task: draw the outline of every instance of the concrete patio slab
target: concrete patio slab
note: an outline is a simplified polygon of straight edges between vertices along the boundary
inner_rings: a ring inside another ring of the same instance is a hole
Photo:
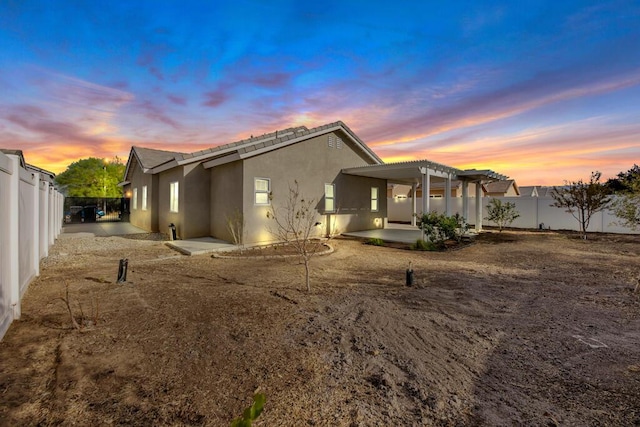
[[[387,242],[391,242],[408,243],[408,244],[415,243],[418,239],[422,238],[422,231],[415,226],[400,224],[393,224],[387,228],[344,233],[341,235],[366,239],[377,238]]]
[[[166,241],[166,245],[186,255],[197,255],[215,252],[230,251],[237,249],[237,246],[232,243],[210,237],[202,237],[204,238],[199,238],[184,240]]]
[[[127,222],[94,222],[90,223],[64,224],[61,232],[65,234],[76,233],[90,233],[96,236],[113,236],[133,234],[138,234],[149,233],[146,231],[134,226]]]

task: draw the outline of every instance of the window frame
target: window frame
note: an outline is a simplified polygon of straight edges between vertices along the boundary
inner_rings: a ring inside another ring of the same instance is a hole
[[[169,212],[174,213],[179,213],[179,181],[171,181],[169,187]]]
[[[335,204],[336,194],[335,184],[331,183],[325,183],[324,186],[324,212],[331,213],[332,213],[336,212],[336,208]],[[331,188],[331,196],[328,196],[327,188]],[[331,205],[332,205],[331,209],[328,209],[328,203],[329,199],[331,201]]]
[[[148,205],[148,199],[147,201],[148,193],[148,187],[149,186],[146,185],[142,186],[142,190],[141,209],[143,211],[147,211]]]
[[[132,210],[137,210],[138,189],[137,186],[136,188],[135,186],[132,190]]]
[[[271,179],[262,177],[254,177],[254,198],[253,198],[255,206],[270,206],[271,204],[270,196],[271,192]],[[267,186],[267,190],[258,189],[258,182],[266,182]],[[266,201],[258,201],[258,195],[266,195]]]
[[[379,212],[379,206],[380,198],[379,196],[380,192],[379,187],[371,187],[370,198],[371,203],[370,208],[371,208],[371,212]],[[374,194],[374,189],[375,191],[375,197]],[[375,203],[375,209],[374,206],[374,201]]]

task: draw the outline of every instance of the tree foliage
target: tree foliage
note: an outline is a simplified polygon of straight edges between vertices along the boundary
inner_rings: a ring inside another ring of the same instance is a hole
[[[487,220],[495,223],[499,228],[499,232],[501,232],[503,228],[511,224],[516,218],[520,217],[519,213],[516,209],[515,203],[511,202],[502,202],[502,200],[493,197],[489,202],[487,209],[488,216],[486,218]]]
[[[111,161],[94,157],[79,160],[70,164],[66,170],[56,176],[56,182],[66,196],[71,197],[102,197],[113,198],[122,197],[122,188],[116,185],[122,180],[124,173],[125,167],[118,157]]]
[[[640,167],[635,164],[629,171],[619,173],[617,178],[608,180],[607,184],[611,189],[617,193],[618,197],[613,205],[613,209],[616,216],[621,219],[621,224],[634,230],[640,228]]]
[[[318,246],[316,242],[312,241],[312,238],[318,225],[316,212],[314,207],[316,202],[312,199],[308,200],[300,193],[298,182],[294,180],[294,186],[289,187],[288,195],[282,204],[277,207],[272,203],[271,207],[266,216],[275,222],[275,228],[269,230],[272,235],[280,242],[285,242],[292,246],[304,263],[305,269],[305,275],[307,291],[310,291],[310,260],[317,250]]]
[[[610,190],[604,184],[600,183],[601,173],[596,171],[591,173],[590,180],[586,182],[581,179],[577,181],[569,182],[563,187],[554,187],[551,193],[554,200],[553,206],[566,209],[579,223],[583,239],[587,239],[587,231],[592,215],[607,208],[611,202]]]

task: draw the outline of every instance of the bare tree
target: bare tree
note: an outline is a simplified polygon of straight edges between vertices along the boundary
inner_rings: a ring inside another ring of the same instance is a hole
[[[244,247],[245,220],[243,214],[240,210],[236,208],[232,214],[226,215],[226,219],[227,227],[232,236],[233,241],[236,246],[239,246],[241,254]]]
[[[509,225],[521,215],[517,212],[515,203],[511,202],[507,202],[503,203],[501,199],[492,198],[487,207],[488,216],[486,218],[487,220],[495,223],[499,228],[499,232],[501,232],[503,228]]]
[[[297,253],[304,264],[307,291],[310,291],[310,260],[317,250],[319,245],[311,239],[315,233],[316,227],[320,224],[317,220],[317,215],[314,207],[315,199],[307,200],[300,194],[298,182],[294,180],[294,187],[290,186],[288,192],[288,196],[281,206],[276,207],[272,204],[267,214],[275,223],[275,228],[268,231],[280,242],[285,242],[291,246]]]
[[[587,231],[592,215],[607,208],[610,204],[611,200],[609,189],[600,183],[601,173],[596,171],[591,173],[590,181],[586,182],[582,180],[571,182],[566,182],[566,186],[562,187],[554,187],[551,194],[555,202],[551,206],[563,208],[579,221],[583,239],[587,240]]]

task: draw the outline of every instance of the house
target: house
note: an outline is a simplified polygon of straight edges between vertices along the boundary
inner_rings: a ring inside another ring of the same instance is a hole
[[[131,197],[130,223],[146,230],[166,232],[170,224],[174,224],[181,239],[210,236],[231,242],[232,236],[227,227],[227,218],[240,211],[245,219],[245,243],[266,242],[273,239],[267,228],[274,223],[266,217],[271,205],[279,206],[285,202],[291,187],[297,182],[302,195],[315,201],[318,214],[318,235],[324,235],[382,227],[382,218],[386,210],[386,180],[345,174],[340,171],[347,167],[381,164],[380,158],[368,147],[342,121],[310,129],[303,127],[291,128],[188,154],[133,147],[127,163],[123,188],[126,195]]]
[[[168,232],[170,224],[174,225],[179,238],[185,239],[209,236],[232,242],[232,235],[227,225],[228,219],[240,212],[245,220],[244,244],[266,243],[275,239],[269,231],[274,222],[267,217],[268,210],[281,206],[287,201],[289,190],[296,181],[300,192],[308,200],[314,200],[318,219],[316,235],[321,236],[385,227],[387,215],[387,199],[385,195],[389,183],[409,185],[413,189],[420,183],[423,187],[443,183],[447,188],[454,179],[461,180],[465,201],[469,185],[507,178],[491,171],[461,170],[426,160],[386,164],[343,122],[339,121],[310,129],[304,126],[290,128],[192,153],[182,153],[132,147],[128,160],[122,185],[126,196],[130,198],[130,220],[132,224],[149,231]],[[422,211],[429,211],[429,198],[422,202]],[[481,227],[481,212],[477,216]]]
[[[485,195],[489,197],[515,197],[520,196],[520,192],[515,180],[511,179],[507,180],[501,180],[492,182],[485,184]]]

